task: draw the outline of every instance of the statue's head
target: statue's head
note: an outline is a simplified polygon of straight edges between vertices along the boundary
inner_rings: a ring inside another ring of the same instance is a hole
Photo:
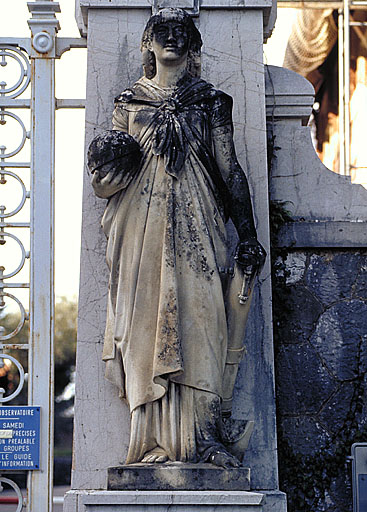
[[[193,76],[200,76],[200,55],[202,43],[201,36],[190,15],[185,10],[177,8],[166,8],[161,10],[156,14],[151,16],[146,26],[142,37],[141,48],[143,55],[143,63],[144,73],[147,78],[153,78],[156,73],[156,61],[155,56],[151,48],[154,34],[158,29],[159,25],[163,25],[172,22],[182,25],[188,38],[187,72]]]

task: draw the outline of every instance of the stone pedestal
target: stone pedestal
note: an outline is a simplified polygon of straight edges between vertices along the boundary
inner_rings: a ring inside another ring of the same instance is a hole
[[[263,505],[266,499],[265,494],[241,491],[177,491],[173,492],[169,491],[69,491],[65,497],[64,512],[143,512],[141,511],[151,512],[174,512],[263,512]]]
[[[216,467],[210,464],[198,464],[168,463],[166,464],[133,464],[108,468],[108,477],[107,488],[110,490],[149,490],[166,491],[185,490],[195,491],[204,489],[208,491],[245,491],[250,490],[250,468],[235,468],[225,469]]]

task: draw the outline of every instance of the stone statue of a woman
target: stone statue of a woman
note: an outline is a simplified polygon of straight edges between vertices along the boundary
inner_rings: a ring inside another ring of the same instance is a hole
[[[134,162],[116,172],[110,150],[106,165],[91,153],[92,184],[97,195],[108,200],[102,224],[108,239],[107,260],[110,271],[108,310],[104,350],[107,378],[118,385],[131,410],[131,435],[127,463],[176,461],[189,462],[209,461],[218,466],[235,467],[241,463],[225,448],[220,436],[221,411],[226,362],[239,362],[243,347],[229,347],[230,316],[225,303],[228,268],[226,222],[231,217],[240,239],[236,253],[237,263],[245,267],[260,265],[264,257],[263,249],[257,241],[247,180],[236,158],[232,136],[231,97],[199,78],[201,38],[191,18],[183,9],[164,9],[149,19],[142,38],[142,47],[145,75],[117,98],[113,118],[113,129],[130,135],[140,147],[141,153]],[[102,143],[108,146],[113,138],[112,132]],[[119,163],[124,161],[118,149]]]

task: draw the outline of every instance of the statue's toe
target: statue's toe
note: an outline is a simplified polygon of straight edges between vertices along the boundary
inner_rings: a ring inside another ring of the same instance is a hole
[[[166,455],[160,455],[162,456],[158,456],[155,461],[157,463],[163,463],[167,461],[168,460],[168,456]]]
[[[152,450],[148,452],[146,452],[141,462],[144,463],[163,463],[167,461],[168,460],[168,456],[165,451],[161,448],[157,447]]]

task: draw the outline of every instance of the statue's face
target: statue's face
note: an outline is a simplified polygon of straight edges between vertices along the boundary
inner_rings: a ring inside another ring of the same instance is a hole
[[[151,46],[151,50],[154,54],[158,62],[167,63],[172,63],[181,61],[187,57],[189,41],[189,38],[185,26],[177,22],[172,21],[168,21],[157,25],[153,28],[153,36]]]

